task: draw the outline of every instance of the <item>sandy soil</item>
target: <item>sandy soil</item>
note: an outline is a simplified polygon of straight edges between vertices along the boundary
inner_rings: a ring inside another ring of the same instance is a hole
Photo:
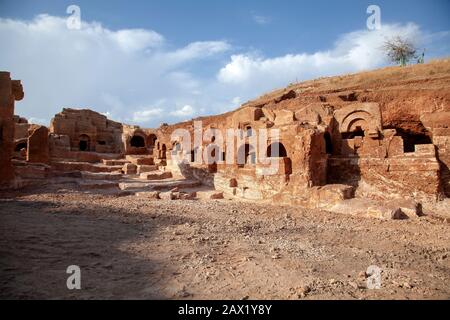
[[[357,299],[450,299],[450,223],[430,217],[422,217],[414,220],[382,221],[295,207],[263,205],[222,200],[196,201],[150,201],[139,197],[84,193],[65,187],[55,185],[37,192],[30,190],[20,193],[0,193],[0,298],[88,299],[98,298],[103,299]],[[365,272],[371,264],[382,268],[381,289],[367,289]],[[68,290],[66,268],[70,265],[81,266],[81,290]]]

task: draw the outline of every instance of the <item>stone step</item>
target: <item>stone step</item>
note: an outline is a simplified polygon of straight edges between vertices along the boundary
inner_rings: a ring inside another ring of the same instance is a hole
[[[173,177],[171,172],[169,171],[163,171],[165,172],[159,171],[154,171],[150,172],[146,172],[142,173],[139,175],[140,179],[147,180],[159,180],[168,179]]]
[[[80,171],[55,171],[55,170],[50,173],[52,173],[52,177],[59,178],[73,178],[78,179],[82,177],[82,175]]]
[[[138,165],[137,168],[137,174],[141,174],[151,172],[158,171],[158,169],[159,169],[157,165]]]
[[[86,162],[82,162],[60,161],[52,162],[52,169],[58,171],[66,172],[79,171],[83,171],[96,173],[105,172],[118,172],[124,167],[120,165],[116,166],[109,166],[99,163],[95,164]]]
[[[19,177],[26,179],[45,179],[51,175],[51,173],[50,166],[43,164],[29,164],[24,166],[18,165],[17,164],[14,168],[15,174]]]
[[[177,188],[181,189],[197,187],[201,185],[200,181],[194,180],[189,180],[183,179],[181,180],[164,180],[148,182],[125,182],[119,183],[119,188],[125,191],[142,192],[154,190],[161,190]]]
[[[223,199],[224,197],[224,193],[221,191],[213,190],[209,190],[207,191],[197,191],[196,194],[197,198],[200,199],[204,199],[208,200],[213,199]]]
[[[117,166],[121,165],[122,166],[127,163],[130,163],[130,161],[123,159],[112,160],[110,159],[103,159],[102,162],[104,165],[111,166]]]
[[[160,190],[178,188],[180,189],[197,187],[201,185],[201,182],[200,182],[196,180],[188,180],[182,179],[184,180],[178,180],[160,181],[156,181],[152,182],[152,188],[155,190]]]
[[[81,173],[81,177],[86,180],[104,180],[108,181],[113,180],[118,180],[122,178],[124,176],[120,173],[114,173],[116,172],[109,173],[111,172],[105,173],[96,173],[84,171],[82,172]]]
[[[154,160],[152,156],[146,155],[127,155],[126,158],[127,161],[136,165],[154,165]]]
[[[147,191],[143,192],[139,192],[135,193],[135,196],[143,198],[150,200],[196,200],[196,192],[177,192],[169,191],[165,192],[153,191]]]
[[[89,190],[102,189],[100,190],[109,189],[117,189],[119,188],[119,184],[120,183],[116,182],[101,180],[82,180],[77,182],[78,185],[81,190]]]

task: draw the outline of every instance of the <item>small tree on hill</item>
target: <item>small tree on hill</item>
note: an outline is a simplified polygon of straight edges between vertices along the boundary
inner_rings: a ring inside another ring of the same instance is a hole
[[[406,66],[407,62],[416,57],[416,49],[412,42],[406,39],[404,39],[399,36],[395,37],[395,38],[385,41],[384,45],[384,49],[387,55],[392,62],[398,63],[402,66]]]

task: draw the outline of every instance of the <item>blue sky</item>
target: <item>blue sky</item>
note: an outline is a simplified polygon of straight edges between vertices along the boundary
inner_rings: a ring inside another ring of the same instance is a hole
[[[427,58],[450,56],[450,0],[413,1],[362,1],[358,0],[330,1],[235,1],[231,0],[163,1],[100,1],[0,0],[0,40],[13,44],[0,53],[0,69],[11,71],[14,78],[23,79],[27,98],[18,105],[17,113],[45,123],[63,107],[88,107],[106,114],[113,119],[143,126],[157,126],[162,122],[177,122],[201,115],[222,112],[235,108],[240,104],[269,90],[284,86],[293,81],[376,68],[387,64],[382,53],[377,51],[384,39],[398,34],[415,40],[419,48],[427,47]],[[67,6],[73,4],[80,6],[83,25],[80,31],[67,30],[65,23]],[[370,31],[366,29],[367,6],[376,3],[381,9],[382,30]]]

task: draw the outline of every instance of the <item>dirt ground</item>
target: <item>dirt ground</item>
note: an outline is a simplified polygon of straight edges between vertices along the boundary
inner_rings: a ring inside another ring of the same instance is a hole
[[[176,201],[150,200],[133,196],[84,193],[65,186],[54,185],[38,191],[29,189],[20,193],[0,193],[0,299],[270,299],[450,299],[450,223],[428,216],[410,220],[382,221],[296,207],[257,204],[224,200],[192,201]],[[66,286],[67,275],[66,270],[69,265],[78,265],[81,269],[81,290],[68,290]],[[371,264],[381,268],[381,289],[368,289],[365,272]]]

